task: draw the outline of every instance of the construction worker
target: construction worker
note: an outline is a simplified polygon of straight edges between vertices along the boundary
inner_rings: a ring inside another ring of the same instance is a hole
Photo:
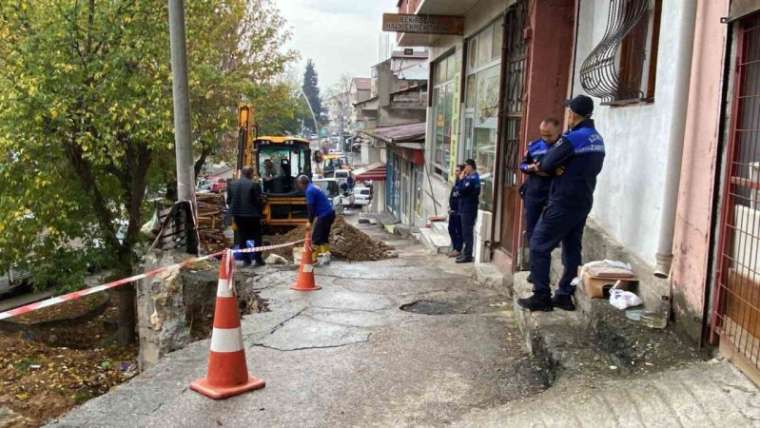
[[[459,189],[460,200],[459,201],[459,213],[461,221],[463,242],[462,253],[456,260],[456,263],[469,263],[473,262],[474,228],[476,221],[479,202],[479,198],[481,191],[481,184],[475,161],[472,159],[466,159]]]
[[[462,165],[457,165],[455,171],[455,182],[450,192],[449,201],[449,207],[448,230],[452,246],[452,250],[447,256],[454,258],[461,256],[463,242],[461,217],[459,214],[460,188],[462,182],[461,177],[464,166]]]
[[[520,189],[520,194],[523,200],[525,222],[526,226],[526,242],[530,242],[535,227],[548,201],[551,182],[551,175],[540,171],[538,165],[551,146],[559,139],[561,133],[559,120],[552,118],[546,118],[540,123],[539,132],[542,137],[529,143],[527,151],[520,165],[521,173],[528,175]],[[530,275],[527,281],[532,282]]]
[[[605,152],[604,141],[597,131],[591,118],[593,111],[593,99],[584,95],[580,95],[567,102],[570,129],[544,156],[538,166],[538,171],[553,175],[549,201],[533,232],[530,244],[530,260],[533,283],[533,296],[526,298],[518,299],[518,304],[527,309],[549,311],[556,307],[566,310],[575,310],[572,298],[575,290],[572,282],[581,263],[582,237],[587,217],[592,207],[596,178],[602,169]],[[552,249],[562,243],[562,258],[564,270],[553,299],[550,295],[549,277]]]
[[[312,226],[312,241],[314,262],[316,263],[320,255],[325,255],[329,258],[330,253],[329,248],[329,240],[330,230],[335,218],[335,212],[328,198],[319,187],[313,184],[308,177],[304,175],[300,175],[297,179],[296,184],[299,190],[304,192],[307,205],[309,221]]]
[[[239,249],[245,249],[248,241],[253,241],[256,246],[261,246],[262,230],[261,223],[263,202],[259,183],[253,181],[253,167],[244,167],[241,172],[241,178],[230,184],[227,195],[227,203],[229,207],[229,212],[233,217],[237,232],[237,243]],[[243,253],[242,257],[244,265],[250,265],[254,259],[257,267],[265,264],[261,252],[256,252],[252,257],[250,253]]]

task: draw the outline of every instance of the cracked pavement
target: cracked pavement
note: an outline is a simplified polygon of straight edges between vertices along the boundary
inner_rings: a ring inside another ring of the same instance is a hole
[[[254,287],[269,303],[270,312],[248,315],[241,321],[249,371],[268,382],[264,389],[216,402],[189,390],[189,383],[205,375],[209,340],[197,342],[164,358],[158,365],[51,423],[60,427],[237,427],[450,426],[494,427],[555,426],[594,427],[760,426],[760,394],[755,386],[726,361],[711,361],[631,379],[611,379],[560,375],[555,384],[546,390],[547,370],[527,356],[505,290],[492,289],[476,284],[472,266],[461,266],[444,257],[427,255],[423,248],[413,241],[395,239],[367,226],[364,231],[386,239],[400,251],[400,258],[378,262],[332,264],[317,270],[317,283],[324,288],[307,294],[288,290],[295,276],[295,270],[272,266],[256,272]],[[398,307],[417,301],[444,303],[453,313],[429,315],[401,311]]]
[[[497,405],[543,390],[542,379],[532,371],[510,311],[505,291],[486,288],[475,283],[472,266],[461,266],[442,256],[430,256],[416,241],[396,239],[368,226],[368,231],[387,240],[400,251],[400,258],[377,262],[352,263],[336,262],[315,271],[322,290],[305,294],[289,290],[296,271],[272,266],[256,273],[254,288],[268,301],[270,312],[248,315],[241,321],[249,371],[268,382],[264,389],[222,401],[212,401],[187,389],[190,382],[205,375],[209,341],[197,342],[164,358],[158,365],[103,396],[87,402],[51,425],[58,426],[150,426],[160,427],[277,426],[412,426],[445,424],[476,407]],[[468,303],[458,314],[426,315],[401,311],[399,306],[423,299]]]

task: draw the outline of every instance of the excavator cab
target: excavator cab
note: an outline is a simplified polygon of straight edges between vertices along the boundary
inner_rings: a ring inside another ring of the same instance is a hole
[[[260,181],[266,201],[263,212],[264,225],[270,228],[286,228],[298,226],[309,221],[304,193],[297,189],[296,178],[300,175],[312,176],[311,168],[312,156],[309,141],[295,136],[257,136],[252,118],[252,108],[243,105],[240,109],[240,132],[238,160],[238,174],[243,167],[250,166],[254,168],[254,173]]]

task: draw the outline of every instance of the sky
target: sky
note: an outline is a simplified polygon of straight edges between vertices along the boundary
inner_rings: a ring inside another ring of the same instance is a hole
[[[342,74],[348,74],[354,77],[369,77],[371,66],[377,63],[379,39],[383,12],[394,12],[398,0],[274,0],[293,33],[289,47],[298,50],[301,56],[297,71],[301,77],[307,59],[313,59],[319,80],[320,93],[324,94],[327,89],[338,81]]]

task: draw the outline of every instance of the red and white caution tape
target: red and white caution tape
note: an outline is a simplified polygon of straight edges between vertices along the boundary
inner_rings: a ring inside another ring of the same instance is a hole
[[[76,300],[86,296],[100,292],[143,279],[155,276],[162,272],[177,269],[222,255],[227,250],[223,250],[215,253],[199,257],[189,259],[179,263],[154,269],[143,273],[92,287],[22,306],[0,313],[0,321],[17,316],[70,301]],[[291,246],[305,242],[302,240],[282,244],[258,247],[241,250],[232,250],[232,252],[241,253],[250,253],[267,251]]]

